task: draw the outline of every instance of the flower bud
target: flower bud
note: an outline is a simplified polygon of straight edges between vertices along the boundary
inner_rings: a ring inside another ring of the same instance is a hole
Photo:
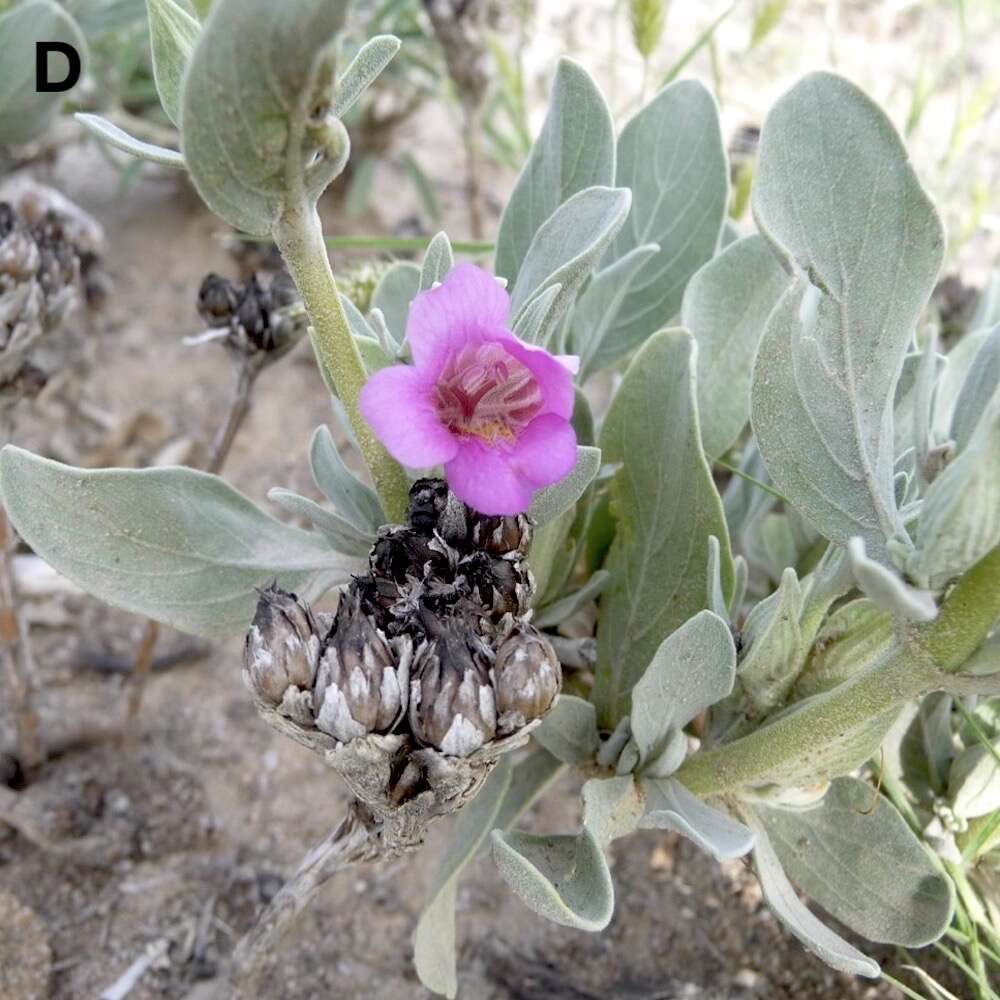
[[[419,651],[415,661],[410,693],[410,726],[417,740],[452,756],[465,757],[493,739],[496,733],[496,707],[488,669],[488,650],[465,621],[450,619],[438,625],[438,634]]]
[[[307,692],[313,687],[320,645],[312,613],[293,595],[272,584],[261,592],[255,616],[245,642],[244,659],[245,675],[249,683],[260,698],[272,705],[281,705],[289,688]]]
[[[364,612],[358,591],[343,594],[321,656],[314,689],[313,705],[317,727],[343,743],[373,733],[389,732],[405,712],[412,644],[406,635],[391,643]]]
[[[522,625],[502,643],[497,653],[492,672],[501,735],[512,733],[547,713],[561,687],[561,667],[553,647],[543,635],[531,626]]]
[[[238,306],[240,293],[237,285],[217,274],[211,272],[203,280],[198,293],[197,306],[198,313],[210,327],[223,327],[228,325]]]

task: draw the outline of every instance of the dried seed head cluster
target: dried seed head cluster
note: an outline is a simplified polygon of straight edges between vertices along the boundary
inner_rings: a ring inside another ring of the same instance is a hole
[[[561,685],[560,665],[551,645],[526,619],[534,584],[525,559],[532,531],[526,516],[483,517],[459,502],[440,479],[421,479],[411,488],[408,524],[383,527],[370,554],[368,572],[353,579],[325,633],[303,603],[273,586],[263,592],[246,644],[246,678],[259,699],[300,726],[314,727],[342,744],[373,734],[400,734],[411,738],[414,746],[431,748],[450,757],[466,757],[495,740],[520,731],[547,713]]]
[[[278,272],[265,282],[262,275],[255,273],[244,283],[235,282],[213,273],[204,278],[198,293],[197,306],[200,316],[214,330],[224,331],[226,344],[237,353],[248,356],[266,356],[268,360],[275,360],[292,348],[306,331],[307,323],[296,288],[287,272]]]
[[[47,372],[28,358],[43,336],[60,325],[73,307],[84,299],[93,306],[103,297],[104,288],[98,268],[102,231],[93,219],[54,190],[27,180],[6,185],[0,203],[0,393],[6,396],[28,395],[44,386]]]

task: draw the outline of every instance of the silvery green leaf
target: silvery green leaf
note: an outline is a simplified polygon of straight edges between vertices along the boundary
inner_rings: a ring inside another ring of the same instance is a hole
[[[572,349],[581,359],[580,382],[585,381],[589,376],[621,355],[614,344],[604,347],[605,340],[635,280],[644,266],[661,248],[653,243],[635,247],[620,258],[599,270],[593,277],[575,304],[572,316]]]
[[[764,899],[782,924],[812,952],[833,968],[850,974],[877,978],[881,973],[877,963],[860,952],[813,915],[799,898],[787,877],[763,826],[751,822],[754,838],[754,862]]]
[[[707,610],[699,613],[671,633],[658,648],[632,691],[631,729],[642,763],[655,758],[663,748],[671,729],[681,729],[699,713],[724,698],[732,691],[736,668],[736,652],[731,632],[725,620]]]
[[[375,331],[351,299],[341,292],[339,298],[347,318],[350,329],[355,338],[365,337],[369,339],[377,340],[378,338]]]
[[[382,313],[390,334],[398,345],[403,343],[410,304],[415,296],[421,289],[421,269],[415,264],[405,261],[397,261],[390,266],[382,276],[372,295],[371,302],[372,309],[379,309]]]
[[[784,808],[758,803],[754,807],[781,866],[797,887],[837,919],[869,940],[915,948],[936,941],[949,925],[955,906],[952,885],[899,813],[887,800],[867,783],[851,777],[835,779],[823,800],[809,808]]]
[[[705,606],[707,592],[708,540],[713,534],[720,540],[723,593],[727,600],[732,590],[732,562],[721,502],[701,447],[694,383],[695,343],[686,330],[660,332],[648,341],[633,360],[611,404],[601,435],[603,461],[623,463],[610,486],[619,527],[606,564],[613,579],[603,598],[598,637],[599,658],[594,698],[602,725],[611,728],[621,716],[628,713],[631,690],[666,637]]]
[[[538,228],[521,264],[516,282],[511,293],[511,315],[516,322],[522,310],[535,298],[552,285],[559,284],[561,288],[547,313],[547,323],[551,325],[560,319],[569,307],[627,217],[632,199],[631,192],[626,188],[589,187],[570,197]]]
[[[496,273],[507,278],[511,288],[516,284],[519,271],[536,232],[565,201],[585,188],[613,185],[615,166],[614,127],[609,109],[598,88],[581,65],[564,57],[559,62],[544,124],[520,175],[502,216],[497,238]]]
[[[877,606],[894,615],[898,615],[910,621],[931,621],[937,616],[937,609],[932,593],[909,586],[895,571],[867,557],[864,539],[853,538],[848,541],[847,547],[851,568],[859,587]]]
[[[312,476],[317,487],[343,516],[357,529],[363,533],[373,533],[388,521],[377,495],[373,489],[356,478],[345,465],[329,430],[325,425],[320,425],[314,433],[310,445],[309,459]]]
[[[457,992],[455,941],[455,895],[460,873],[493,828],[501,805],[511,783],[511,765],[508,757],[502,757],[473,801],[458,812],[447,851],[436,876],[430,899],[422,912],[413,935],[415,968],[421,981],[428,989],[453,999]]]
[[[366,372],[370,375],[395,363],[394,357],[388,353],[380,342],[370,338],[360,337],[355,340],[362,358]]]
[[[977,306],[969,325],[968,330],[972,332],[991,329],[1000,322],[1000,270],[993,269],[985,286],[977,302]]]
[[[898,529],[893,487],[892,406],[899,369],[941,264],[944,239],[940,221],[909,163],[903,144],[886,115],[853,84],[830,73],[810,73],[776,103],[763,126],[752,206],[760,230],[789,265],[803,272],[781,299],[768,321],[754,366],[750,415],[760,449],[776,487],[828,538],[843,545],[853,536],[863,537],[873,560],[889,564],[887,542]]]
[[[559,695],[554,705],[539,727],[533,733],[533,738],[553,756],[566,763],[579,764],[593,760],[597,750],[599,742],[594,705],[584,699],[563,693]]]
[[[589,779],[583,786],[584,815],[583,820],[584,827],[591,832],[599,845],[606,847],[613,840],[628,835],[635,831],[644,812],[643,796],[631,774],[618,777]]]
[[[603,368],[637,347],[648,337],[671,322],[679,312],[686,284],[693,274],[715,254],[726,213],[728,194],[728,163],[722,139],[716,100],[703,85],[690,79],[669,84],[626,124],[618,140],[616,184],[633,190],[632,213],[610,249],[606,263],[620,259],[635,248],[655,242],[660,250],[643,264],[604,338],[599,363]]]
[[[571,510],[598,472],[601,464],[601,448],[578,446],[576,466],[568,475],[558,482],[537,492],[534,497],[528,513],[537,526],[543,526],[553,521],[563,514]]]
[[[522,341],[543,346],[547,345],[554,331],[554,324],[553,320],[557,318],[555,309],[563,287],[559,282],[548,287],[525,306],[519,315],[512,331]]]
[[[555,572],[557,565],[564,565],[572,556],[573,546],[569,536],[576,519],[576,511],[570,506],[553,519],[542,525],[534,532],[529,553],[529,564],[536,583],[536,600],[541,604],[555,598],[562,589],[561,576]]]
[[[682,304],[681,321],[698,342],[698,405],[704,450],[711,459],[723,455],[739,437],[750,417],[750,383],[754,356],[768,317],[789,283],[789,278],[763,237],[754,235],[736,241],[698,270],[688,283]]]
[[[537,628],[547,628],[556,626],[579,611],[598,596],[606,587],[611,577],[607,571],[599,570],[590,577],[584,585],[574,592],[559,600],[540,608],[533,617],[532,622]]]
[[[649,761],[643,768],[643,778],[666,778],[673,774],[683,763],[687,755],[689,747],[688,738],[684,731],[678,728],[674,728],[668,734],[666,743],[663,751]]]
[[[181,89],[185,68],[197,42],[201,27],[200,22],[174,0],[146,0],[147,6],[154,79],[161,104],[170,121],[180,127]]]
[[[40,41],[62,42],[73,46],[85,60],[87,49],[85,39],[73,17],[58,4],[47,0],[31,0],[19,4],[0,16],[0,145],[27,143],[45,132],[65,98],[65,92],[39,92],[36,88],[36,43]],[[68,69],[66,57],[60,53],[57,63],[49,59],[53,79],[59,79]]]
[[[1000,387],[983,412],[964,449],[935,479],[925,494],[917,530],[917,550],[913,555],[911,569],[917,579],[935,588],[940,587],[969,568],[1000,542]]]
[[[675,779],[669,778],[652,779],[644,777],[640,783],[645,796],[645,813],[637,825],[642,829],[671,829],[682,834],[720,861],[740,857],[748,853],[754,845],[754,835],[748,827],[724,813],[706,804]]]
[[[18,532],[41,557],[78,586],[102,600],[195,634],[213,636],[240,634],[249,626],[257,603],[257,590],[274,580],[310,601],[335,584],[345,582],[359,564],[336,553],[322,537],[278,522],[216,476],[185,468],[83,470],[69,467],[8,445],[0,455],[0,480],[8,513]]]
[[[788,567],[782,575],[778,590],[751,609],[743,630],[744,651],[739,667],[739,678],[752,710],[757,715],[763,716],[784,703],[797,677],[806,653],[800,626],[803,600],[802,592],[795,570]]]
[[[954,760],[949,775],[948,790],[953,810],[957,816],[968,819],[986,815],[1000,809],[1000,769],[995,756],[1000,744],[992,748],[978,744],[963,749]]]
[[[932,466],[931,455],[933,442],[931,432],[933,397],[942,359],[937,350],[938,341],[936,328],[931,327],[926,344],[920,355],[913,390],[913,439],[915,466],[914,470],[921,486],[926,486],[937,472]]]
[[[613,913],[614,895],[612,882],[603,851],[592,833],[585,828],[579,835],[541,836],[515,832],[505,834],[496,829],[492,835],[494,861],[503,879],[521,900],[538,914],[558,924],[587,931],[598,931],[607,926]]]
[[[933,425],[935,440],[942,441],[949,439],[957,400],[974,364],[976,356],[989,337],[992,328],[986,328],[969,333],[957,341],[946,356],[945,368],[936,386]]]
[[[730,621],[729,608],[723,593],[721,574],[721,551],[717,537],[713,535],[708,538],[709,547],[707,577],[708,581],[708,588],[706,602],[707,608],[727,623]]]
[[[531,751],[514,766],[510,786],[502,802],[501,807],[495,821],[495,829],[509,830],[540,796],[565,769],[565,765],[543,748],[540,747]]]
[[[271,488],[267,497],[295,516],[305,519],[327,539],[334,550],[361,559],[366,558],[375,540],[374,534],[359,531],[348,521],[307,498],[282,488]]]
[[[176,151],[137,139],[99,115],[87,113],[77,113],[73,117],[97,138],[135,157],[169,167],[184,169],[185,165],[182,155]]]
[[[333,101],[332,112],[337,118],[342,118],[387,66],[399,50],[401,43],[399,39],[392,35],[378,35],[373,37],[363,45],[347,68],[337,81],[336,93]]]
[[[795,685],[794,691],[796,700],[829,690],[866,669],[883,657],[893,642],[892,618],[867,598],[852,601],[838,608],[824,623],[817,635],[805,666]]]
[[[955,743],[951,721],[953,698],[942,691],[934,691],[918,702],[907,704],[885,738],[885,766],[888,772],[904,783],[910,793],[927,801],[938,795],[943,795],[948,786],[948,773],[955,755]]]
[[[182,94],[182,152],[197,191],[213,211],[235,227],[253,235],[270,235],[286,208],[286,198],[299,196],[288,189],[289,182],[313,203],[342,165],[348,148],[347,134],[339,120],[325,115],[321,125],[315,125],[317,110],[333,98],[334,42],[344,22],[348,0],[216,0],[187,67]]]
[[[894,453],[897,459],[906,451],[913,448],[915,437],[914,413],[916,377],[922,355],[913,351],[905,356],[895,391],[893,413],[894,411]]]
[[[430,289],[436,284],[443,281],[454,265],[454,259],[450,242],[446,233],[442,231],[436,234],[429,243],[425,252],[422,263],[419,289],[422,291]]]
[[[962,666],[962,673],[975,676],[986,676],[1000,672],[1000,632],[995,632]]]
[[[961,452],[969,442],[978,423],[989,409],[989,404],[1000,385],[1000,324],[991,330],[977,352],[957,398],[951,424],[950,437],[954,440],[957,451]]]

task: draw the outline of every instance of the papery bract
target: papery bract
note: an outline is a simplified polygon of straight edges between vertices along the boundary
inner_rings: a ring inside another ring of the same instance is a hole
[[[574,402],[573,376],[578,359],[556,356],[519,340],[508,329],[510,297],[493,277],[472,264],[456,266],[440,286],[417,295],[410,307],[407,329],[414,365],[396,365],[373,374],[359,397],[362,414],[394,458],[413,468],[443,465],[450,486],[457,496],[484,515],[514,514],[528,509],[534,492],[561,479],[571,471],[576,461],[576,435],[570,423]]]

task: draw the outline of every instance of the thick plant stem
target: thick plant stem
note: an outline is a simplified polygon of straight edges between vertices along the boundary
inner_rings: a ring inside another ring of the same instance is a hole
[[[276,947],[293,922],[327,882],[340,871],[378,857],[377,843],[373,838],[356,802],[333,832],[304,858],[296,873],[281,889],[261,914],[256,924],[240,941],[234,951],[230,976],[232,987],[249,992],[262,962]]]
[[[400,522],[404,519],[407,505],[408,484],[404,472],[377,440],[359,412],[358,400],[367,376],[361,356],[355,343],[341,302],[324,241],[320,221],[314,207],[291,206],[275,228],[275,240],[299,291],[311,320],[313,344],[321,370],[344,404],[352,427],[390,521]]]
[[[875,665],[845,683],[806,702],[775,721],[733,742],[699,753],[688,759],[675,776],[699,797],[724,795],[745,787],[767,783],[785,765],[809,759],[818,749],[842,741],[847,734],[891,717],[891,713],[911,699],[946,685],[947,679],[983,643],[1000,614],[1000,546],[967,571],[950,592],[934,621],[914,628],[907,642]]]

